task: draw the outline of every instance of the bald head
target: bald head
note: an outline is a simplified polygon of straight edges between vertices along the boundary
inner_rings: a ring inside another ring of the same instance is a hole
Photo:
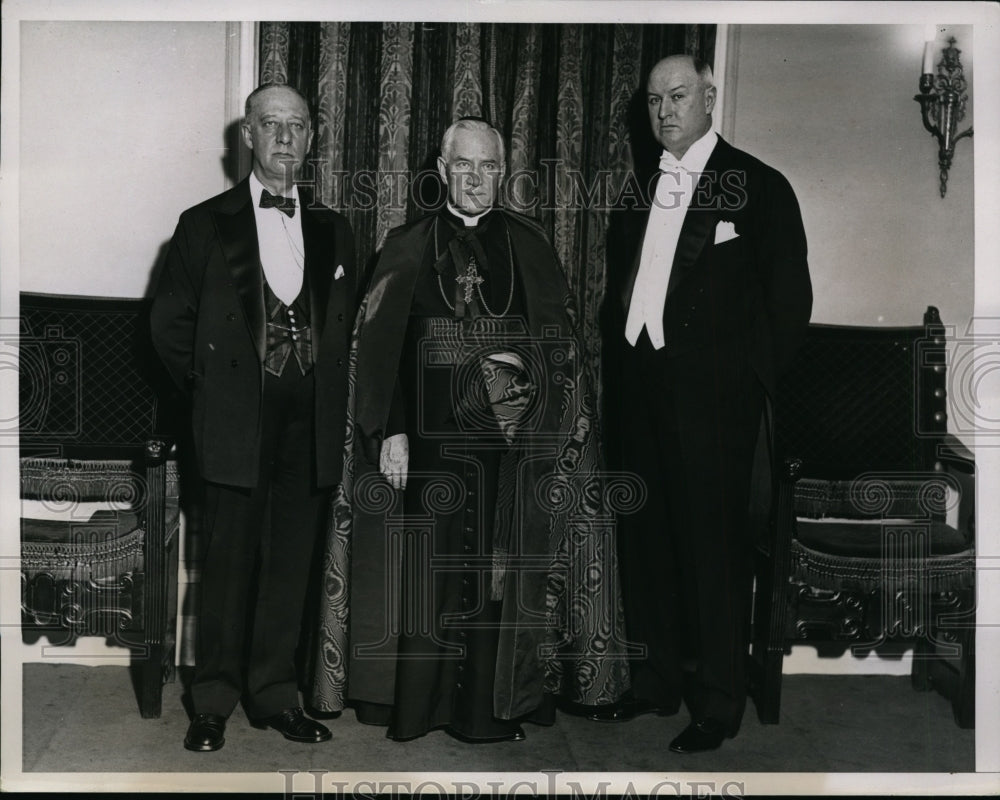
[[[716,95],[711,67],[689,55],[674,55],[662,59],[651,70],[647,83],[647,106],[653,136],[662,146],[677,158],[682,158],[692,144],[706,134],[711,128]]]
[[[244,113],[245,118],[252,118],[258,100],[262,95],[273,94],[285,95],[290,97],[294,96],[303,108],[306,115],[309,113],[307,102],[302,94],[296,89],[290,85],[278,83],[272,83],[259,86],[250,93],[245,100]]]

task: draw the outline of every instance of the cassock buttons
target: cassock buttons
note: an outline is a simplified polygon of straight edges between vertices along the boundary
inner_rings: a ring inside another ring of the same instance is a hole
[[[340,358],[338,358],[336,362],[336,363],[338,367],[343,365],[343,360]]]
[[[343,313],[339,313],[337,318],[341,323],[344,319],[344,315]]]
[[[237,316],[235,312],[231,312],[227,314],[227,320],[231,322],[236,320]]]
[[[239,363],[237,359],[232,359],[230,363],[230,367],[234,368],[238,367]]]

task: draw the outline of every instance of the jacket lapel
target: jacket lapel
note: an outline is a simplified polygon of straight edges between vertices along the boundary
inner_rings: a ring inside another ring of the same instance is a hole
[[[668,297],[696,263],[714,230],[719,218],[717,207],[719,184],[718,176],[724,171],[730,146],[720,137],[707,163],[693,197],[692,204],[685,217],[677,243],[666,295]],[[623,241],[637,243],[630,266],[621,287],[621,300],[627,314],[640,263],[644,236],[649,217],[649,207],[643,211],[626,214],[623,222],[625,226]]]
[[[679,236],[666,295],[668,299],[672,292],[694,265],[712,236],[719,218],[718,205],[720,187],[719,180],[727,160],[726,153],[729,146],[720,136],[707,162],[694,193]]]
[[[215,216],[216,226],[222,250],[234,282],[234,286],[242,304],[245,318],[260,360],[264,359],[266,344],[265,315],[263,284],[263,273],[260,263],[255,218],[250,196],[248,181],[244,180],[227,195]]]
[[[335,240],[335,225],[322,223],[317,212],[309,208],[309,199],[302,194],[302,227],[304,251],[304,268],[308,276],[309,283],[310,319],[314,359],[318,359],[320,351],[320,343],[325,325],[327,311],[333,301],[342,307],[344,301],[343,292],[336,292],[337,296],[331,300],[331,294],[338,251]]]
[[[711,179],[713,156],[708,162],[693,196],[692,203],[685,216],[677,242],[666,294],[668,298],[677,285],[693,267],[713,232],[718,216],[714,209],[714,202],[718,188],[716,180]],[[641,212],[628,214],[626,221],[625,241],[636,242],[636,246],[629,270],[622,286],[622,302],[627,314],[640,265],[644,239],[650,213],[648,208]]]
[[[678,240],[666,294],[667,298],[695,264],[714,230],[718,218],[712,207],[690,207],[685,217]],[[706,179],[704,174],[699,182],[699,191],[706,191]]]

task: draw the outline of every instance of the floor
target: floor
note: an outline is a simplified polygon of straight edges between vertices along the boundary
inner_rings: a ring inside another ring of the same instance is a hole
[[[599,773],[618,777],[641,774],[663,780],[681,773],[731,773],[733,781],[758,773],[956,773],[974,771],[975,730],[962,730],[953,722],[950,704],[939,694],[914,692],[907,677],[794,675],[784,677],[781,724],[762,726],[750,707],[739,735],[715,752],[685,756],[669,753],[667,743],[688,722],[685,714],[669,718],[645,716],[624,724],[602,724],[560,712],[553,727],[526,726],[528,737],[525,742],[484,745],[465,745],[439,730],[405,744],[387,740],[383,728],[361,725],[350,711],[328,721],[334,739],[318,745],[293,744],[275,732],[251,728],[240,708],[228,722],[225,748],[214,753],[190,753],[181,744],[188,722],[179,681],[165,686],[163,715],[147,721],[139,715],[127,666],[23,665],[22,769],[25,774],[155,773],[163,786],[188,773],[238,773],[270,776],[269,786],[276,787],[292,773],[316,772],[296,779],[334,781],[333,773],[536,773]]]

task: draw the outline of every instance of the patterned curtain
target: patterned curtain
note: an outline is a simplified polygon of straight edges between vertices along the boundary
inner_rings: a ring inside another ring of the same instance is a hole
[[[690,53],[712,64],[715,50],[715,25],[676,25],[347,22],[300,23],[266,22],[260,24],[260,82],[285,82],[298,88],[311,104],[317,131],[310,164],[321,201],[347,214],[354,228],[360,257],[376,254],[389,230],[444,202],[435,167],[442,131],[459,116],[483,116],[501,131],[507,148],[508,172],[504,204],[538,219],[556,249],[579,308],[582,332],[595,368],[599,351],[598,312],[605,285],[605,241],[609,207],[623,191],[642,184],[657,161],[644,110],[644,79],[652,65],[667,54]]]

